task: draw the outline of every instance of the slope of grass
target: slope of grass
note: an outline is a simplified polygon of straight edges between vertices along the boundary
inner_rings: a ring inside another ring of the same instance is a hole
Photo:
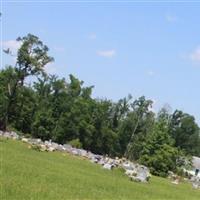
[[[1,186],[0,195],[0,200],[57,200],[80,199],[90,199],[94,200],[99,199],[109,199],[152,200],[200,200],[200,191],[192,189],[191,185],[184,183],[177,185],[171,184],[169,180],[157,177],[152,177],[151,181],[147,184],[135,183],[128,180],[128,179],[121,170],[117,169],[110,171],[103,169],[98,165],[93,164],[88,161],[81,158],[58,152],[39,152],[27,148],[28,145],[23,143],[20,141],[16,141],[1,139],[0,144],[1,167],[0,176],[0,182]]]

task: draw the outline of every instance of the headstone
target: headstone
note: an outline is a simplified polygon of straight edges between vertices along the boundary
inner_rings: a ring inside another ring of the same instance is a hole
[[[107,163],[103,165],[103,168],[106,169],[110,170],[113,169],[113,165],[108,163]]]
[[[124,163],[122,164],[122,168],[126,170],[133,170],[134,169],[133,165],[129,162]]]
[[[197,176],[193,176],[191,180],[193,188],[198,189],[200,189],[200,178]]]
[[[28,143],[29,142],[28,138],[22,138],[22,141]]]
[[[63,146],[65,150],[65,151],[70,152],[72,148],[72,146],[68,144],[64,144]]]

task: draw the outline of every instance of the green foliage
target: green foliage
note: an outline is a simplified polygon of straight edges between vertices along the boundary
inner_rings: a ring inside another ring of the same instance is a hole
[[[21,38],[20,36],[17,40],[18,41],[22,43],[22,44],[17,53],[17,63],[18,69],[17,67],[19,78],[20,79],[22,86],[23,84],[24,78],[30,75],[37,75],[41,73],[45,69],[43,69],[46,64],[53,61],[53,58],[47,55],[48,50],[49,50],[47,46],[43,44],[43,42],[39,40],[39,38],[38,37],[31,34],[29,34],[26,36]]]
[[[33,137],[40,138],[43,140],[47,140],[51,138],[52,136],[52,129],[54,122],[51,116],[52,114],[51,110],[45,110],[41,109],[43,110],[38,110],[35,114],[33,123],[32,124],[32,133]]]
[[[169,131],[170,135],[174,138],[176,146],[184,151],[188,154],[193,155],[200,156],[200,133],[199,128],[195,121],[194,117],[186,113],[184,113],[181,111],[176,110],[173,114],[171,118],[170,128]]]
[[[148,135],[146,140],[143,145],[143,149],[140,155],[140,160],[139,158],[140,163],[141,163],[149,167],[152,174],[162,176],[167,176],[169,170],[170,171],[176,171],[177,164],[176,163],[177,158],[178,160],[179,153],[177,149],[178,148],[173,147],[173,141],[171,137],[169,136],[168,131],[164,124],[161,122],[157,122],[152,132]]]
[[[29,134],[33,137],[41,138],[43,140],[50,140],[63,144],[70,140],[74,146],[100,154],[107,154],[110,156],[124,156],[132,160],[138,160],[142,163],[150,167],[153,174],[165,176],[168,170],[175,171],[183,166],[185,162],[180,162],[180,157],[185,158],[185,155],[195,155],[200,156],[200,141],[199,128],[195,121],[194,117],[180,111],[176,111],[172,114],[169,113],[169,109],[165,107],[155,116],[151,109],[153,102],[143,96],[133,101],[131,95],[116,102],[106,99],[96,99],[92,98],[92,92],[93,86],[85,86],[83,81],[70,74],[68,82],[65,78],[60,78],[54,75],[49,75],[44,72],[44,66],[54,60],[48,54],[48,47],[42,43],[38,37],[28,34],[27,36],[17,39],[22,43],[17,54],[17,61],[15,67],[8,66],[0,71],[0,129],[3,130],[10,127],[25,134]],[[37,79],[32,85],[27,85],[27,78],[34,75]]]
[[[16,101],[17,97],[16,92],[15,94],[11,94],[14,89],[17,82],[17,74],[16,69],[10,66],[6,66],[6,68],[1,70],[0,73],[0,129],[5,131],[8,120],[8,115],[11,115],[9,121],[11,124],[13,116],[17,115],[16,114],[16,106],[8,102],[11,102]],[[11,114],[8,110],[12,110],[12,116]]]
[[[152,111],[151,112],[152,103],[154,103],[150,100],[148,100],[143,96],[138,99],[137,99],[131,104],[132,110],[128,113],[127,118],[126,125],[125,127],[121,126],[127,130],[128,127],[128,135],[125,135],[124,139],[129,140],[125,142],[126,149],[125,152],[126,157],[130,159],[135,160],[139,159],[139,155],[142,147],[142,143],[145,139],[147,134],[149,133],[152,128],[154,123],[154,115]],[[122,130],[122,134],[124,134],[123,128]]]
[[[29,76],[37,76],[43,74],[44,76],[44,66],[50,62],[53,61],[53,57],[48,56],[48,47],[41,42],[38,37],[30,34],[29,34],[23,38],[19,38],[16,40],[21,42],[21,46],[18,50],[17,55],[17,59],[15,67],[9,67],[1,71],[0,80],[2,83],[0,90],[1,97],[0,101],[3,106],[3,116],[0,117],[1,126],[0,128],[5,130],[7,128],[7,124],[14,123],[16,122],[16,117],[17,119],[20,117],[22,108],[23,108],[24,102],[23,103],[24,97],[23,95],[24,91],[24,83],[25,79]],[[4,53],[10,53],[9,52]]]
[[[68,142],[72,147],[78,148],[82,148],[82,145],[79,139],[74,139]]]

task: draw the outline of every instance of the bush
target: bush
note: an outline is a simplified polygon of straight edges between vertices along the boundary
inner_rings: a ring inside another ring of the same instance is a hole
[[[164,145],[163,144],[162,149],[157,150],[151,155],[145,155],[141,156],[140,160],[139,160],[141,164],[143,164],[149,167],[150,168],[150,172],[154,175],[165,177],[168,175],[168,171],[176,171],[176,164],[177,152],[176,148],[172,147],[168,145]]]
[[[68,142],[72,147],[77,148],[82,148],[82,144],[78,138],[76,139],[74,139]]]
[[[171,171],[176,172],[178,165],[177,166],[177,161],[181,154],[176,147],[173,146],[173,140],[169,135],[166,127],[165,124],[157,122],[152,132],[147,136],[146,140],[143,145],[143,149],[140,156],[139,161],[140,163],[149,167],[152,174],[159,176],[165,177],[168,175],[168,171]]]

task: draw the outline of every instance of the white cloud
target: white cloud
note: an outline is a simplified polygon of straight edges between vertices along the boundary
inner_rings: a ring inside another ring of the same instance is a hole
[[[15,64],[17,60],[17,51],[20,47],[22,43],[22,42],[14,40],[6,40],[8,41],[4,41],[0,42],[1,51],[9,49],[9,55],[11,55],[12,56],[10,61],[11,61],[12,64]]]
[[[110,58],[116,55],[116,51],[113,49],[109,50],[97,51],[97,55],[100,56]]]
[[[96,33],[92,33],[89,35],[89,39],[94,40],[98,37],[97,36]]]
[[[172,14],[169,13],[165,15],[165,19],[169,22],[171,23],[175,22],[179,21],[178,20],[177,16],[176,16]]]
[[[16,52],[20,47],[22,43],[18,41],[14,40],[9,40],[7,41],[3,41],[1,44],[1,45],[4,49],[8,49],[8,48],[12,51]]]
[[[200,46],[196,48],[189,56],[190,59],[195,62],[200,62]]]

